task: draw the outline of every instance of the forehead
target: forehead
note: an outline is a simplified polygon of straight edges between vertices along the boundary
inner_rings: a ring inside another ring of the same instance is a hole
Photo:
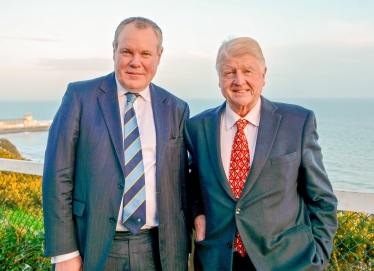
[[[158,45],[158,38],[153,28],[152,27],[140,28],[136,28],[135,23],[131,23],[129,24],[124,26],[118,36],[118,41],[119,47],[135,46],[138,47],[138,46],[145,47],[153,47]]]
[[[256,57],[252,55],[246,54],[247,55],[235,56],[229,56],[224,59],[221,63],[220,68],[222,69],[233,68],[238,69],[248,67],[254,67],[252,68],[258,67],[258,69],[261,65],[261,61],[256,58]]]

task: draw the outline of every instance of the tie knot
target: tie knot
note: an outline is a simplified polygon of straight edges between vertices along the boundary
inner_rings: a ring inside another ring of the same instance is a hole
[[[237,126],[237,129],[241,131],[245,128],[248,123],[248,121],[244,119],[241,119],[236,122]]]
[[[140,94],[136,93],[127,92],[126,94],[127,98],[127,101],[133,103],[139,95]]]

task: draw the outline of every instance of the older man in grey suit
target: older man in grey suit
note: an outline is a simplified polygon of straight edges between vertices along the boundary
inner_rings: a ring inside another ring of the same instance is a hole
[[[192,163],[188,189],[192,218],[196,229],[195,252],[195,270],[257,270],[261,271],[278,270],[322,270],[328,263],[337,224],[336,208],[337,202],[323,165],[321,150],[317,142],[318,138],[314,113],[300,106],[271,102],[261,96],[265,80],[266,69],[264,57],[258,43],[250,38],[238,38],[223,43],[219,50],[216,63],[221,91],[226,100],[224,104],[216,108],[208,110],[192,118],[186,122],[185,136]]]
[[[183,139],[183,130],[190,111],[186,103],[165,90],[151,83],[163,52],[161,29],[151,20],[140,17],[132,17],[121,22],[116,31],[113,45],[114,73],[96,79],[68,84],[68,88],[50,129],[46,153],[43,180],[43,202],[46,246],[45,255],[51,256],[56,270],[139,270],[187,270],[188,253],[186,228],[183,207],[185,203],[185,177],[187,169],[187,153]]]

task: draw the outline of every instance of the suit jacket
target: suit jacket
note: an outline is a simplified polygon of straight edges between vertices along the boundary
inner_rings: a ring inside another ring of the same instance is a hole
[[[87,81],[70,83],[50,129],[45,158],[43,178],[43,202],[46,244],[45,249],[45,256],[60,255],[78,250],[83,258],[84,270],[103,270],[114,237],[124,184],[124,160],[123,141],[115,77],[114,72],[106,76]],[[188,168],[187,153],[183,138],[183,130],[186,120],[189,116],[189,109],[187,104],[165,90],[151,83],[150,85],[151,97],[156,133],[156,171],[159,245],[161,262],[163,270],[187,270],[188,251],[186,226],[183,209],[185,202],[185,178]]]
[[[222,165],[220,151],[220,119],[226,104],[199,114],[186,122],[185,137],[192,160],[191,165],[191,172],[188,182],[188,189],[192,220],[200,214],[206,214],[206,239],[200,242],[195,242],[195,270],[231,270],[233,246],[236,229],[238,230],[248,254],[257,270],[322,270],[328,263],[337,226],[337,201],[322,162],[321,150],[317,142],[316,122],[313,112],[298,106],[271,102],[262,97],[261,115],[254,157],[251,170],[240,198],[236,201],[229,184]]]

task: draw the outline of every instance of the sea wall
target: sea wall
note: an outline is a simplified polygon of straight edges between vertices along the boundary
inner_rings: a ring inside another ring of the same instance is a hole
[[[47,131],[49,130],[50,124],[48,125],[38,125],[34,126],[16,127],[12,127],[0,128],[0,134],[15,133],[28,132]]]

